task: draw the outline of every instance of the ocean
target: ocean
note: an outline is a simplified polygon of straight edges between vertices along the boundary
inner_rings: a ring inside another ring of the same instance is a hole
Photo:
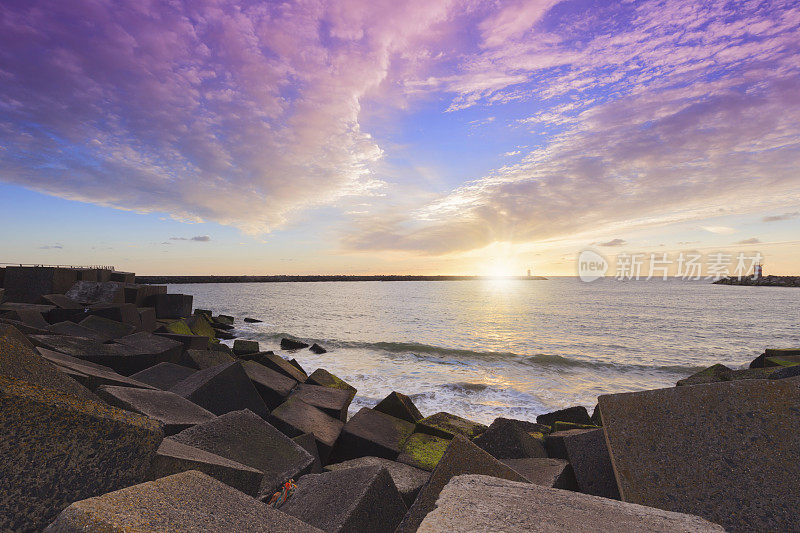
[[[676,381],[716,362],[739,368],[769,347],[800,347],[800,290],[793,288],[749,287],[714,285],[707,281],[660,280],[630,281],[603,279],[588,283],[569,277],[557,277],[546,280],[480,280],[437,282],[351,282],[199,284],[169,285],[169,291],[194,295],[194,306],[237,317],[235,333],[241,338],[259,340],[261,348],[295,358],[309,372],[322,366],[359,389],[350,411],[375,404],[393,390],[409,395],[425,416],[444,411],[488,424],[498,416],[532,420],[539,414],[573,405],[585,405],[591,414],[598,395],[673,386]],[[329,352],[317,356],[307,350],[282,352],[278,344],[284,335],[323,345]],[[244,316],[259,319],[262,323],[243,323]]]

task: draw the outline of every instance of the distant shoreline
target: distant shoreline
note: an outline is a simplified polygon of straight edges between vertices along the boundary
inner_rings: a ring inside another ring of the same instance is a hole
[[[743,277],[727,277],[714,282],[715,284],[744,286],[755,286],[778,287],[800,287],[800,276],[775,276],[771,275],[755,279],[749,276]]]
[[[136,282],[143,284],[185,284],[208,283],[264,283],[287,282],[349,282],[372,281],[460,281],[500,279],[505,280],[530,280],[534,281],[547,280],[544,276],[516,276],[499,278],[488,276],[436,276],[414,275],[279,275],[257,276],[168,276],[136,276]]]

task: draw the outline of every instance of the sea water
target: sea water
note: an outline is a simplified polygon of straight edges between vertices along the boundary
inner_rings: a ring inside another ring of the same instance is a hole
[[[666,387],[714,362],[741,368],[768,347],[800,347],[800,288],[717,286],[707,281],[660,280],[630,281],[602,279],[587,284],[576,278],[558,277],[545,280],[484,280],[433,282],[345,282],[206,284],[170,285],[169,291],[194,295],[194,306],[237,317],[235,335],[260,342],[261,348],[294,358],[309,372],[321,366],[359,389],[350,413],[364,406],[371,407],[393,390],[409,395],[426,416],[443,410],[488,424],[497,416],[534,420],[537,414],[572,405],[585,405],[590,412],[600,394]],[[306,349],[293,352],[280,351],[279,342],[284,335],[324,346],[329,352],[317,356]],[[259,319],[262,323],[243,323],[244,316]]]

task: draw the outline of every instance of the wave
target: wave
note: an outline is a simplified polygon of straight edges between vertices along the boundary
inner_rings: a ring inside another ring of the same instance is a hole
[[[483,383],[458,382],[454,383],[449,383],[442,386],[444,388],[450,390],[454,392],[460,392],[469,394],[481,392],[491,388],[490,385]]]
[[[346,349],[372,350],[395,354],[411,355],[419,359],[445,364],[466,365],[470,359],[478,359],[485,361],[497,360],[537,367],[613,369],[619,371],[634,371],[639,370],[668,372],[678,374],[687,374],[697,372],[707,367],[702,365],[663,365],[640,363],[625,363],[574,358],[553,354],[540,353],[529,355],[503,351],[484,351],[443,347],[413,342],[363,342],[305,338],[279,332],[258,335],[259,337],[277,340],[285,337],[310,343],[315,342],[327,347]]]

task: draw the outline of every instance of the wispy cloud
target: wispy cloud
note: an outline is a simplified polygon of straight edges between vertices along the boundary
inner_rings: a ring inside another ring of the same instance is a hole
[[[626,241],[620,238],[616,238],[609,241],[601,243],[599,243],[599,246],[608,247],[615,247],[622,246],[626,244]]]
[[[759,244],[763,242],[759,239],[754,237],[750,238],[739,241],[735,244],[744,245]]]
[[[379,87],[397,69],[413,69],[425,56],[425,42],[441,34],[430,29],[447,17],[451,2],[328,1],[244,3],[232,0],[208,0],[143,3],[139,0],[54,2],[42,1],[3,3],[0,7],[0,123],[0,179],[61,197],[142,212],[163,212],[185,221],[211,220],[237,226],[250,233],[265,233],[285,223],[293,212],[352,194],[368,194],[380,184],[371,168],[384,152],[359,122],[362,98]],[[402,59],[395,69],[390,58]]]
[[[211,237],[207,235],[201,235],[203,236],[185,237],[170,237],[170,240],[177,241],[190,241],[203,242],[207,242],[211,241]]]
[[[688,0],[592,3],[551,0],[470,1],[369,0],[246,3],[204,0],[148,4],[133,0],[105,3],[82,0],[66,3],[40,1],[0,4],[0,179],[61,197],[143,212],[163,212],[185,221],[211,220],[257,234],[280,228],[310,206],[340,202],[348,195],[373,195],[383,185],[378,165],[393,146],[373,136],[361,122],[368,105],[411,110],[417,99],[440,102],[466,131],[487,124],[534,132],[535,137],[497,149],[496,153],[521,156],[471,182],[421,191],[398,187],[388,203],[350,210],[351,225],[342,236],[343,247],[354,250],[407,250],[428,255],[477,250],[497,241],[517,243],[554,238],[590,230],[607,235],[628,227],[686,220],[700,225],[723,205],[729,214],[746,212],[763,201],[775,212],[795,208],[800,189],[796,175],[800,152],[800,6],[787,0],[726,2]]]
[[[780,215],[776,215],[766,216],[762,218],[762,222],[768,222],[785,221],[795,219],[800,217],[800,211],[785,213]]]
[[[550,132],[544,145],[528,153],[519,164],[504,166],[421,207],[359,220],[344,244],[354,250],[395,249],[441,254],[478,249],[496,241],[524,242],[555,238],[583,231],[601,231],[621,225],[651,225],[713,218],[724,205],[727,214],[748,213],[759,203],[788,204],[800,195],[796,171],[800,155],[800,40],[800,7],[789,3],[738,2],[734,13],[729,3],[677,0],[670,2],[605,3],[588,10],[568,1],[546,10],[533,26],[523,31],[510,31],[463,59],[460,73],[439,80],[454,95],[451,112],[524,100],[541,109],[534,118],[519,117],[526,123],[544,123]],[[736,229],[709,225],[703,230],[728,235]]]
[[[54,243],[56,244],[46,245],[41,246],[38,248],[44,250],[57,249],[64,249],[63,245],[59,243]]]
[[[711,233],[718,234],[732,234],[736,232],[736,229],[731,227],[725,226],[702,226],[701,228],[706,231]]]

